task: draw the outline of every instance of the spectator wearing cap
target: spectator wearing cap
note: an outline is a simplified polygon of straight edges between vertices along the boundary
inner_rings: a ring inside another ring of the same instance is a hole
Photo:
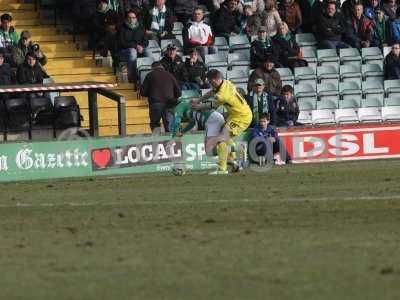
[[[33,44],[32,39],[31,33],[28,31],[23,31],[22,33],[21,31],[20,39],[18,43],[18,46],[13,48],[12,52],[13,60],[13,64],[18,67],[20,65],[24,63],[26,56],[27,53],[31,51],[35,53],[37,59],[39,64],[42,66],[46,65],[47,61],[47,57],[44,54],[40,49],[40,46],[37,44]]]
[[[300,48],[295,41],[295,39],[285,22],[280,24],[278,30],[278,34],[272,38],[272,46],[275,60],[282,66],[287,68],[291,68],[292,70],[296,67],[303,67],[308,65],[306,61],[302,59],[302,53],[300,50]]]
[[[93,18],[93,22],[90,23],[91,31],[88,41],[90,49],[100,50],[102,56],[107,57],[108,53],[108,50],[113,50],[112,44],[115,44],[111,41],[115,42],[115,38],[116,28],[119,22],[119,16],[116,11],[112,10],[107,0],[99,0],[98,3],[97,10]]]
[[[238,8],[239,0],[226,0],[221,7],[214,14],[212,18],[212,28],[215,36],[221,36],[227,39],[231,36],[239,34],[241,31],[241,14]]]
[[[262,66],[264,61],[266,57],[273,54],[272,43],[272,42],[266,31],[266,30],[265,26],[261,26],[258,31],[257,39],[254,40],[251,45],[250,52],[251,68],[254,69]]]
[[[249,36],[250,37],[257,34],[259,27],[260,29],[261,23],[261,19],[259,15],[259,14],[253,12],[251,5],[245,5],[243,9],[243,13],[241,22],[242,26],[242,29],[241,34],[244,34]]]
[[[218,48],[214,44],[214,36],[212,30],[210,26],[204,22],[204,10],[200,7],[198,7],[194,10],[192,18],[186,25],[183,29],[182,33],[183,37],[183,44],[185,53],[189,53],[189,49],[196,48],[199,53],[204,61],[205,55],[210,54],[214,54],[218,52]]]
[[[385,19],[385,15],[383,9],[379,7],[377,9],[376,7],[374,22],[375,22],[374,27],[375,27],[373,40],[374,40],[374,44],[382,48],[388,45],[390,28],[389,24],[390,22]]]
[[[180,78],[181,82],[181,90],[196,89],[205,89],[211,87],[207,82],[206,74],[207,68],[203,62],[199,58],[199,52],[195,49],[190,49],[189,56],[184,63],[181,68],[181,74]]]
[[[178,21],[184,24],[186,24],[193,14],[194,9],[199,6],[198,0],[170,0],[170,4]]]
[[[384,74],[385,80],[389,80],[400,79],[400,43],[396,43],[392,45],[392,48],[389,54],[385,56],[384,63]]]
[[[321,14],[319,16],[316,23],[316,35],[319,42],[319,47],[323,49],[334,49],[347,48],[350,46],[342,41],[342,36],[345,30],[344,20],[341,14],[337,11],[336,2],[328,2],[325,11]]]
[[[177,47],[173,44],[169,44],[166,51],[164,56],[163,57],[160,61],[165,70],[172,74],[177,80],[180,78],[182,63],[183,63],[182,59],[177,53]]]
[[[302,24],[302,15],[299,4],[294,0],[285,0],[281,2],[280,1],[279,9],[278,7],[279,14],[282,20],[282,21],[286,22],[289,28],[292,33],[298,33],[300,28]]]
[[[128,78],[130,82],[136,82],[136,61],[137,57],[150,56],[151,52],[146,48],[148,45],[148,41],[145,35],[145,30],[142,24],[138,21],[136,13],[132,11],[127,12],[124,24],[121,26],[117,35],[118,37],[118,42],[119,54],[120,60],[128,62]]]
[[[6,14],[1,15],[0,19],[1,23],[0,30],[0,48],[4,52],[6,61],[7,62],[11,64],[12,62],[12,48],[17,46],[19,38],[17,33],[15,29],[11,24],[12,23],[12,19],[11,15],[10,15],[6,13]]]
[[[276,126],[289,127],[297,125],[297,120],[300,112],[299,107],[294,97],[293,93],[293,89],[290,85],[286,85],[282,87],[281,96],[277,99],[276,104],[276,109],[277,119]]]
[[[265,91],[269,93],[274,96],[280,95],[282,86],[280,75],[274,67],[274,60],[272,56],[267,56],[264,60],[264,62],[262,66],[255,69],[250,76],[248,83],[248,91],[250,91],[256,80],[260,78],[264,81]]]
[[[253,118],[252,123],[250,127],[254,127],[258,122],[262,114],[267,113],[271,116],[271,125],[275,125],[276,119],[276,112],[275,108],[274,97],[269,93],[265,91],[265,87],[264,82],[261,78],[257,78],[251,90],[246,97],[246,100],[249,105],[251,109],[253,114]]]
[[[34,52],[30,51],[26,55],[24,63],[19,66],[17,70],[17,82],[20,84],[42,84],[43,82],[43,74],[42,69],[38,62],[36,55]]]
[[[281,18],[277,9],[276,2],[275,0],[266,0],[265,3],[265,9],[261,14],[261,25],[266,27],[267,32],[268,36],[273,37],[277,32],[279,26],[282,22]]]
[[[167,0],[156,0],[154,5],[149,11],[146,15],[146,33],[150,39],[154,39],[159,40],[176,38],[172,33],[174,20],[174,15],[171,9],[165,4]]]
[[[353,6],[353,12],[352,16],[346,19],[345,40],[349,45],[355,48],[361,49],[362,48],[373,46],[374,26],[373,22],[363,15],[363,5],[360,3],[358,3]]]
[[[152,71],[146,75],[140,91],[141,95],[148,98],[149,105],[150,127],[153,133],[158,128],[160,128],[160,120],[162,119],[165,131],[168,132],[170,127],[169,124],[172,124],[173,120],[173,114],[169,112],[176,106],[177,100],[182,94],[177,81],[170,73],[165,70],[160,62],[156,62],[152,64]]]

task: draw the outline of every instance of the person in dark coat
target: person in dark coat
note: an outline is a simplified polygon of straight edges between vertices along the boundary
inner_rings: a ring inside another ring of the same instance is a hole
[[[151,56],[151,51],[145,48],[148,46],[148,41],[145,35],[145,30],[142,24],[140,24],[134,11],[130,11],[126,13],[126,18],[124,23],[119,30],[117,35],[118,37],[118,44],[120,60],[128,62],[128,78],[130,82],[136,81],[136,60],[138,56]]]
[[[251,68],[254,69],[262,66],[266,57],[271,55],[273,54],[272,43],[271,39],[269,38],[267,34],[265,26],[261,26],[258,31],[258,35],[256,39],[251,43],[250,54]]]
[[[360,3],[353,6],[353,14],[351,18],[346,18],[345,23],[346,21],[345,37],[345,41],[351,46],[359,49],[368,47],[373,46],[374,27],[373,21],[369,19],[363,15],[363,5]]]
[[[175,20],[175,17],[171,9],[165,4],[166,0],[157,0],[155,4],[146,14],[145,20],[146,26],[146,33],[149,39],[161,40],[166,39],[172,39],[176,37],[172,33],[173,28],[173,24]]]
[[[260,67],[254,70],[250,76],[248,83],[248,91],[250,91],[256,80],[260,78],[264,81],[265,87],[265,91],[272,94],[274,96],[280,95],[282,86],[282,83],[279,72],[274,68],[274,60],[272,56],[267,56],[264,60],[264,64]]]
[[[260,78],[255,81],[251,91],[245,96],[246,100],[250,107],[252,111],[253,115],[253,119],[250,127],[253,127],[257,125],[263,113],[268,113],[270,116],[270,121],[271,125],[276,125],[276,111],[275,107],[274,98],[270,93],[265,92],[265,88],[264,81]]]
[[[384,74],[385,80],[387,80],[400,79],[400,43],[396,43],[392,45],[392,49],[390,53],[385,57],[384,62]]]
[[[294,34],[298,32],[301,26],[303,21],[302,17],[302,13],[300,9],[300,7],[296,0],[285,0],[281,2],[278,8],[279,13],[281,17],[282,21],[287,23],[290,30]]]
[[[299,107],[293,95],[293,88],[289,85],[285,85],[282,89],[281,96],[277,99],[276,104],[277,121],[276,125],[280,127],[288,127],[295,126],[300,112]]]
[[[181,91],[177,81],[170,73],[165,70],[160,62],[154,62],[152,65],[152,70],[145,78],[140,90],[140,95],[148,98],[149,105],[150,127],[153,133],[160,125],[160,119],[162,119],[163,125],[166,132],[169,132],[169,124],[172,124],[173,120],[173,113],[170,111],[177,105],[177,100],[181,95]]]
[[[11,74],[11,69],[9,64],[5,62],[5,55],[3,51],[0,51],[0,86],[9,85],[11,85],[12,81]],[[4,93],[3,93],[1,94],[0,95],[0,100],[4,100],[8,98],[8,94]]]
[[[241,14],[238,9],[239,0],[227,0],[221,7],[221,8],[216,11],[212,18],[212,28],[215,36],[220,36],[224,37],[228,40],[231,35],[235,35],[241,33]]]
[[[203,89],[210,88],[210,86],[207,82],[206,78],[207,68],[203,62],[199,60],[199,54],[196,49],[192,49],[189,54],[189,58],[187,58],[185,62],[181,68],[181,75],[180,77],[182,90],[193,89]]]
[[[343,15],[337,11],[336,2],[329,2],[326,6],[326,10],[318,16],[315,28],[316,28],[316,36],[319,43],[319,48],[324,49],[334,49],[347,48],[351,46],[342,41],[342,36],[345,30]]]
[[[182,63],[183,63],[182,59],[177,53],[177,47],[173,44],[168,44],[166,52],[161,61],[160,61],[163,66],[165,70],[172,74],[177,80],[179,80],[181,72]]]
[[[171,6],[177,19],[177,21],[182,22],[184,25],[190,19],[192,15],[195,8],[199,5],[198,0],[171,0],[170,3]]]
[[[19,84],[42,84],[43,82],[43,74],[42,69],[40,65],[37,60],[37,58],[34,52],[28,52],[26,55],[24,63],[18,67],[17,74],[17,80]]]
[[[294,37],[289,30],[287,24],[283,21],[278,28],[278,33],[272,39],[272,43],[273,55],[275,59],[282,67],[291,68],[292,70],[296,67],[302,67],[307,66],[307,62],[302,59],[302,54],[299,47],[295,41]]]

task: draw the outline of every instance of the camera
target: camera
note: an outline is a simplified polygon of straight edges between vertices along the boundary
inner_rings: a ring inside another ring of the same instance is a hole
[[[36,53],[40,50],[40,48],[39,44],[33,44],[31,45],[29,50]]]

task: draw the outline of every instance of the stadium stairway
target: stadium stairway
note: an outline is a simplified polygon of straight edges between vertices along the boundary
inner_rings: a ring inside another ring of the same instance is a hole
[[[92,59],[92,52],[83,50],[86,38],[87,37],[79,36],[74,44],[72,35],[65,34],[61,33],[55,26],[47,25],[41,25],[39,13],[34,10],[34,5],[15,0],[0,0],[0,14],[7,13],[11,14],[13,18],[13,25],[19,34],[24,30],[30,31],[33,37],[33,41],[39,43],[41,48],[48,58],[48,62],[45,67],[48,74],[53,78],[56,83],[91,81],[117,82],[117,77],[114,75],[112,67],[105,67],[97,65],[95,60]],[[147,100],[143,99],[138,99],[136,92],[133,88],[132,84],[120,83],[115,89],[116,92],[123,95],[126,101],[127,129],[127,134],[141,134],[150,132]],[[99,119],[99,134],[102,136],[109,136],[118,135],[118,125],[117,103],[100,96],[98,97]],[[77,92],[75,93],[64,93],[61,95],[71,95],[75,96],[81,108],[81,111],[84,118],[83,127],[88,126],[88,108],[87,93],[83,92]]]

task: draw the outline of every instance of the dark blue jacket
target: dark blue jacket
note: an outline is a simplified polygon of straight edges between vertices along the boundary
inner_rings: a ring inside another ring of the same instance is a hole
[[[277,140],[278,139],[278,135],[275,129],[272,125],[269,124],[265,130],[264,130],[258,125],[253,128],[252,133],[252,138],[262,137],[266,139],[266,138],[273,137]]]

